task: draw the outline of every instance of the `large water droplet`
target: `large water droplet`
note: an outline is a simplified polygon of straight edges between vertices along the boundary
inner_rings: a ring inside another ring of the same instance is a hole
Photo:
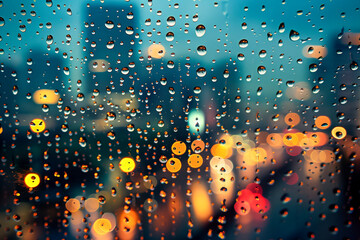
[[[206,30],[205,26],[201,24],[197,26],[195,30],[196,35],[197,37],[201,37],[205,34]]]
[[[53,36],[52,35],[48,35],[46,41],[47,44],[50,45],[53,43]]]
[[[350,64],[350,66],[351,70],[356,71],[358,68],[358,63],[354,61]]]
[[[52,7],[53,3],[52,0],[46,0],[46,6],[51,7]]]
[[[105,22],[105,25],[107,29],[112,29],[114,27],[114,23],[110,20],[109,20]]]
[[[266,72],[266,68],[264,66],[260,66],[257,68],[257,72],[261,75],[264,75]]]
[[[315,64],[310,64],[309,68],[310,72],[315,72],[319,69],[318,68],[317,64],[313,63]]]
[[[243,39],[239,41],[239,46],[242,48],[246,48],[248,45],[248,40],[244,39]]]
[[[197,75],[200,77],[204,77],[206,74],[206,69],[203,67],[201,67],[197,69]]]
[[[115,45],[114,42],[115,41],[109,41],[106,45],[107,49],[113,49]]]
[[[291,30],[289,36],[292,41],[296,41],[300,39],[300,35],[297,31],[293,30]]]
[[[262,58],[266,57],[267,53],[266,50],[260,50],[259,55],[260,58]]]
[[[168,32],[166,35],[166,40],[169,41],[173,41],[174,39],[174,33],[172,32]]]
[[[167,25],[170,26],[174,26],[176,22],[175,17],[171,16],[170,15],[167,19]]]
[[[4,26],[5,25],[5,21],[3,17],[0,17],[0,27]]]

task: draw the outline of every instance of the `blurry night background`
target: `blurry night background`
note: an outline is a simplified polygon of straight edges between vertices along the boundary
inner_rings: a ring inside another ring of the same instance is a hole
[[[359,101],[360,23],[360,2],[347,0],[292,1],[180,0],[37,0],[19,1],[1,0],[0,5],[0,189],[0,239],[292,239],[360,239],[359,142],[360,120]]]

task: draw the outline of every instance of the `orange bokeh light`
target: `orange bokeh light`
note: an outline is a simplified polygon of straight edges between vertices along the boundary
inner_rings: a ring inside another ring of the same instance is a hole
[[[296,113],[289,113],[285,116],[285,119],[284,120],[286,124],[291,126],[295,126],[300,123],[300,116]]]
[[[326,129],[330,127],[331,123],[331,121],[329,117],[325,116],[320,116],[316,118],[315,123],[316,127],[323,130],[324,129]]]
[[[276,133],[272,133],[268,135],[266,140],[269,145],[274,148],[281,148],[283,145],[283,138],[281,134]]]
[[[218,156],[225,159],[231,157],[233,153],[233,151],[231,145],[223,144],[216,144],[214,145],[213,145],[210,151],[213,156]]]

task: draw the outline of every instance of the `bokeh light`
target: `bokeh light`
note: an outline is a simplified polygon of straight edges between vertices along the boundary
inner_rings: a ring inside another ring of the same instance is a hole
[[[100,240],[230,239],[358,239],[360,226],[359,167],[360,145],[359,136],[360,126],[359,75],[360,49],[360,1],[337,1],[219,1],[87,0],[0,1],[0,184],[1,188],[0,239],[91,239]]]

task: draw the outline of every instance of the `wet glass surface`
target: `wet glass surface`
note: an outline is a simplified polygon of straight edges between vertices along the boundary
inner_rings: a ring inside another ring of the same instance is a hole
[[[360,3],[356,1],[244,1],[156,0],[16,1],[2,0],[0,4],[0,135],[1,145],[0,184],[2,196],[0,200],[0,239],[272,239],[360,239],[359,228],[359,160],[360,148],[358,138],[360,127],[359,99]]]

